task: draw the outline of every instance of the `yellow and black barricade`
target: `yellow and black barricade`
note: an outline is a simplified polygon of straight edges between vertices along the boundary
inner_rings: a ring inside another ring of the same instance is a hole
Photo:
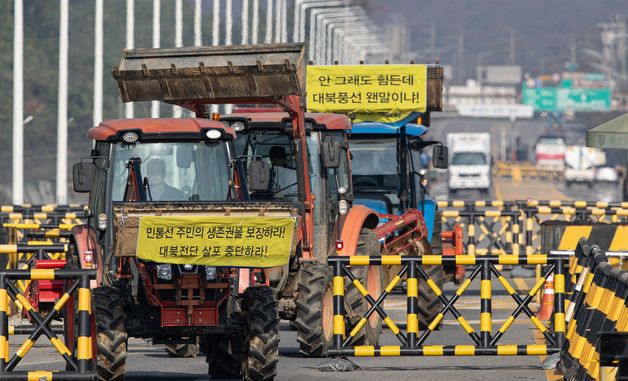
[[[579,262],[584,264],[584,269],[579,275],[570,305],[570,317],[565,342],[560,353],[560,359],[557,369],[562,372],[568,381],[577,380],[625,379],[628,375],[628,369],[617,361],[606,368],[602,368],[600,348],[600,337],[602,333],[609,334],[628,331],[628,272],[618,268],[614,268],[609,262],[604,252],[597,246],[588,247],[585,240],[581,240],[576,254],[580,257]]]
[[[532,254],[528,255],[489,255],[481,256],[469,255],[449,256],[433,255],[411,256],[333,256],[328,258],[328,264],[333,267],[334,283],[334,344],[327,354],[332,356],[481,356],[543,355],[557,353],[563,345],[565,338],[564,290],[565,280],[564,268],[570,256],[559,254]],[[353,266],[401,265],[401,269],[379,296],[370,295],[364,286],[350,271]],[[353,340],[373,313],[379,314],[401,343],[397,346],[352,346]],[[447,297],[422,267],[443,264],[473,266],[470,274],[451,297]],[[525,296],[519,295],[500,272],[497,265],[542,265],[547,265],[542,277]],[[554,329],[552,333],[541,323],[528,306],[551,274],[554,274],[556,287]],[[451,313],[471,338],[472,344],[456,345],[423,345],[442,320],[447,312]],[[511,345],[499,343],[500,339],[521,313],[525,314],[546,339],[547,344]],[[442,302],[444,306],[423,332],[419,335],[417,315],[418,285],[420,276]],[[346,275],[370,304],[370,308],[358,322],[346,333],[344,310],[344,279]],[[383,302],[403,276],[407,276],[407,330],[403,332],[384,310]],[[456,308],[455,304],[478,275],[480,275],[480,330],[479,334]],[[518,305],[508,319],[494,332],[492,325],[492,279],[493,275]]]
[[[96,274],[94,270],[31,269],[33,270],[8,270],[0,271],[0,380],[94,380],[92,365],[93,361],[91,323],[90,324],[91,304],[90,279],[95,278]],[[55,304],[53,308],[45,316],[39,313],[20,292],[15,283],[19,280],[63,280],[70,281],[71,285]],[[32,347],[35,342],[42,334],[46,336],[57,351],[66,362],[68,371],[15,371],[16,367]],[[77,345],[74,354],[59,338],[51,325],[54,319],[59,317],[66,302],[73,297],[74,292],[78,294],[77,325]],[[18,327],[10,327],[8,318],[10,298],[19,302],[31,317],[35,325],[22,329]],[[24,332],[29,335],[14,355],[10,357],[9,344],[9,336],[12,331]]]

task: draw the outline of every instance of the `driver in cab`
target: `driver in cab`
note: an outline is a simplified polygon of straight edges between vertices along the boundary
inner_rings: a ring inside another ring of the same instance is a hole
[[[149,196],[152,201],[180,201],[184,200],[184,194],[179,190],[167,184],[164,180],[166,173],[166,164],[164,160],[156,158],[147,162],[146,166],[149,185]]]

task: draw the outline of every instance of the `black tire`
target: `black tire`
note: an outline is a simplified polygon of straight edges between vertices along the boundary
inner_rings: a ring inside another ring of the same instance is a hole
[[[442,302],[438,297],[431,289],[425,280],[419,275],[419,286],[418,311],[419,329],[424,330],[442,309]],[[441,212],[436,210],[432,237],[428,254],[442,255],[442,227]],[[423,269],[431,279],[435,282],[438,287],[442,289],[444,281],[443,266],[424,266]],[[440,328],[441,324],[439,324],[436,329]]]
[[[209,364],[209,373],[213,379],[242,379],[250,381],[269,381],[275,378],[277,371],[277,365],[279,358],[279,320],[276,302],[272,288],[264,286],[254,286],[248,288],[243,295],[242,306],[242,313],[246,327],[244,331],[231,336],[213,337],[207,337],[207,360]]]
[[[330,266],[318,263],[302,264],[301,270],[301,280],[299,284],[299,293],[296,301],[297,313],[295,324],[297,328],[297,339],[301,353],[310,357],[324,357],[332,343],[333,335],[333,307],[332,274]],[[345,278],[345,309],[346,317],[345,322],[348,332],[362,316],[365,311],[364,306],[367,302],[363,299],[358,290]],[[365,342],[369,328],[367,324],[359,332],[354,339],[353,343],[360,345]],[[326,321],[327,330],[323,329]]]
[[[424,330],[433,320],[442,309],[442,302],[431,289],[424,279],[423,280],[419,275],[418,310],[419,329]],[[422,268],[438,287],[442,289],[443,281],[443,272],[441,266],[426,266]],[[439,323],[436,329],[440,329],[441,323]]]
[[[299,349],[302,354],[313,357],[321,357],[325,355],[333,337],[333,329],[329,329],[324,333],[324,319],[327,323],[329,328],[334,316],[324,314],[323,310],[325,296],[329,299],[332,292],[331,289],[332,275],[331,270],[328,266],[315,262],[301,264],[300,273],[301,279],[299,285],[299,290],[296,302],[297,314],[295,322],[297,329],[297,340],[299,344]]]
[[[244,338],[243,334],[236,336],[225,336],[219,337],[210,335],[207,339],[207,361],[209,365],[209,374],[214,379],[235,379],[242,378],[242,371],[244,362],[243,351]]]
[[[96,368],[96,379],[100,381],[119,380],[123,380],[126,372],[125,368],[125,364],[127,356],[127,334],[124,325],[124,320],[123,299],[119,291],[115,288],[103,286],[92,290],[92,301],[96,330],[94,333],[97,343]]]
[[[370,295],[376,300],[382,292],[384,280],[383,277],[384,270],[382,266],[357,266],[352,268],[352,272],[368,290]],[[382,319],[380,315],[374,312],[369,319],[369,322],[362,328],[363,334],[354,340],[354,344],[363,345],[377,345],[379,340],[382,328]],[[356,255],[373,256],[378,256],[381,254],[380,245],[374,232],[368,229],[362,229],[356,251]],[[368,302],[353,285],[348,285],[345,289],[345,295],[352,299],[359,300],[359,303],[355,303],[354,311],[350,319],[353,324],[357,323],[361,317],[365,315],[368,310],[370,305]],[[369,287],[369,282],[373,282],[371,287]],[[348,284],[347,279],[344,284]]]
[[[198,356],[199,350],[199,345],[195,344],[173,344],[169,345],[166,345],[166,351],[169,357],[175,358],[193,358]]]
[[[276,300],[272,288],[265,286],[254,286],[245,290],[242,308],[247,320],[247,340],[248,346],[244,379],[254,381],[262,381],[273,380],[277,373],[277,364],[279,360],[279,319]]]

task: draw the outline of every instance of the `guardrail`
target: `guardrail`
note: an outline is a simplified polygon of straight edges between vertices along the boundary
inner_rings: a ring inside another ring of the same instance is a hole
[[[469,255],[449,256],[433,255],[411,256],[380,256],[376,257],[360,256],[333,256],[328,258],[328,263],[333,269],[333,347],[327,352],[331,356],[492,356],[543,355],[559,352],[565,340],[565,318],[564,309],[565,275],[564,270],[570,256],[534,254],[529,255],[489,255],[481,256]],[[350,269],[357,266],[380,266],[400,264],[401,268],[376,301]],[[353,340],[374,312],[379,314],[384,322],[401,343],[397,346],[352,346]],[[497,268],[498,264],[505,265],[548,265],[541,278],[525,296],[519,295]],[[422,267],[442,264],[472,266],[469,277],[465,279],[451,298],[447,297]],[[422,345],[449,311],[471,338],[472,344],[456,345]],[[499,344],[500,339],[521,313],[525,314],[546,339],[547,345],[531,344]],[[553,273],[555,284],[555,297],[553,319],[554,329],[550,332],[529,308],[529,304],[541,289],[548,278]],[[418,324],[418,280],[420,276],[442,302],[444,306],[419,337]],[[478,274],[480,278],[480,330],[479,334],[456,308],[455,304]],[[383,308],[383,302],[399,282],[406,275],[407,300],[406,333],[402,332]],[[361,319],[346,333],[344,304],[345,276],[359,291],[371,306]],[[493,275],[518,305],[497,331],[493,331],[491,299],[493,286]]]
[[[451,230],[456,223],[463,229],[467,253],[480,255],[487,254],[515,254],[524,253],[529,254],[542,252],[540,238],[541,224],[546,221],[559,220],[569,221],[584,220],[595,222],[609,222],[614,223],[628,220],[628,202],[602,202],[580,201],[542,200],[525,200],[509,201],[487,200],[471,201],[452,200],[438,202],[438,206],[442,212],[443,230]]]

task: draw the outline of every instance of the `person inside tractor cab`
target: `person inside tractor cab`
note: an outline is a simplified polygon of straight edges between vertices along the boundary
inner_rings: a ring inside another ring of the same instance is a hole
[[[288,156],[284,147],[276,145],[271,147],[268,153],[268,157],[272,166],[272,187],[273,197],[278,198],[282,198],[295,193],[293,189],[288,189],[291,188],[296,187],[296,170],[289,167],[288,160]]]
[[[146,166],[150,192],[150,197],[152,201],[180,201],[185,199],[183,193],[179,190],[167,184],[164,180],[166,173],[166,164],[164,160],[156,158],[147,162]]]

